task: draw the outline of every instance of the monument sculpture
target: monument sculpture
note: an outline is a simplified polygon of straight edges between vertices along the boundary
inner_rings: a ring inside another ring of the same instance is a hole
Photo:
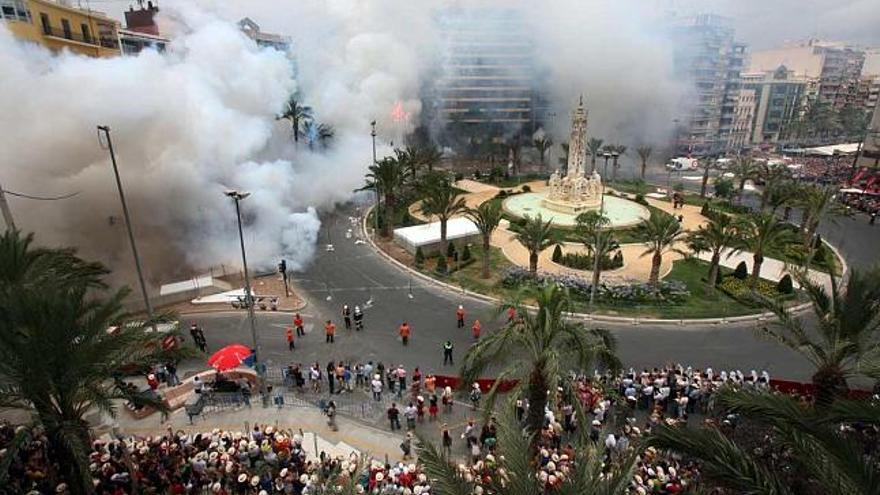
[[[542,201],[542,206],[552,210],[575,215],[588,210],[596,210],[601,207],[603,189],[600,175],[595,171],[589,176],[585,176],[587,147],[587,113],[581,96],[578,106],[573,113],[566,174],[562,176],[558,170],[553,173],[549,180],[549,193]]]

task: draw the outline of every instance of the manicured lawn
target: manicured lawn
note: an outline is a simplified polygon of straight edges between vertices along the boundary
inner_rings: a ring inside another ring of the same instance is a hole
[[[499,248],[490,247],[490,279],[481,279],[482,261],[482,248],[474,245],[471,250],[473,262],[467,264],[459,270],[455,271],[456,266],[454,262],[447,263],[451,273],[445,276],[439,275],[434,269],[436,265],[436,258],[429,258],[420,271],[425,274],[451,284],[463,287],[468,290],[490,295],[504,299],[510,295],[500,284],[501,276],[506,269],[514,266],[504,255]]]

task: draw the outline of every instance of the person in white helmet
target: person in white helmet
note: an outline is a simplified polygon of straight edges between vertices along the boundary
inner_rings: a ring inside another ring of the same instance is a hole
[[[363,313],[360,307],[357,304],[354,309],[354,313],[353,313],[356,331],[360,331],[364,329],[363,322]]]

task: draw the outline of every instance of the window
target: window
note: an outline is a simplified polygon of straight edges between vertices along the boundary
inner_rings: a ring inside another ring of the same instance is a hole
[[[90,30],[88,25],[86,24],[81,24],[82,35],[83,37],[83,41],[87,43],[91,43],[92,41]]]
[[[43,32],[46,35],[51,35],[51,28],[48,15],[45,13],[40,13],[41,24]]]
[[[30,22],[30,14],[25,4],[24,0],[0,0],[0,19],[18,20],[24,22]]]
[[[66,19],[62,19],[61,21],[63,33],[64,37],[68,39],[72,39],[72,34],[70,24],[68,20]]]

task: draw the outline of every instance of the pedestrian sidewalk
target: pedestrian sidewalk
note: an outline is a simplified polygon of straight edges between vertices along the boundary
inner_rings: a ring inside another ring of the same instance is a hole
[[[734,270],[740,262],[745,262],[750,274],[754,264],[753,253],[746,251],[733,252],[733,250],[728,248],[723,251],[721,256],[720,265]],[[780,260],[772,258],[764,258],[760,274],[761,278],[775,282],[778,282],[788,271],[786,268],[786,263]],[[809,278],[815,283],[822,285],[828,293],[830,293],[832,282],[829,274],[815,270],[810,269],[808,273]],[[711,261],[711,252],[701,252],[697,254],[698,258],[705,261]],[[794,281],[795,288],[800,286]]]

